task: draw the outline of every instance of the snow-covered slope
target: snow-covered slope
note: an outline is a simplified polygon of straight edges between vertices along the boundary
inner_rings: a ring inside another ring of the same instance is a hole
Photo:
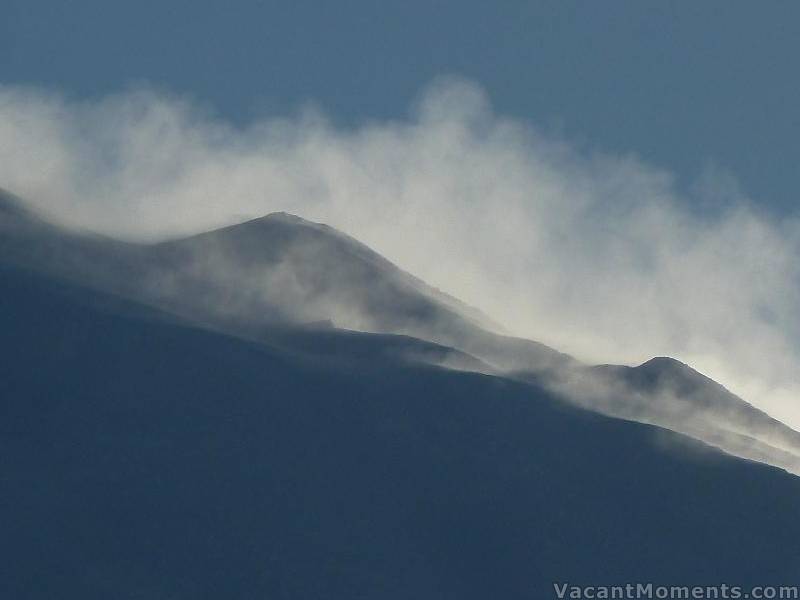
[[[182,239],[155,244],[128,244],[97,235],[64,231],[27,212],[13,196],[0,194],[0,250],[3,262],[25,266],[159,308],[176,317],[220,331],[294,351],[332,356],[358,349],[356,357],[376,350],[371,338],[355,333],[391,334],[377,345],[418,360],[544,384],[574,403],[613,416],[655,424],[695,437],[739,456],[773,464],[800,474],[800,435],[681,363],[659,358],[635,368],[614,366],[588,367],[540,343],[496,334],[486,316],[410,275],[359,242],[327,226],[282,213]],[[341,345],[333,330],[352,330],[352,344]]]
[[[800,479],[770,467],[732,458],[673,433],[567,406],[541,386],[399,360],[389,348],[398,338],[327,330],[322,343],[313,329],[290,350],[189,325],[127,300],[17,269],[0,268],[0,478],[2,482],[0,596],[13,599],[202,598],[245,600],[255,598],[436,598],[525,600],[553,596],[553,582],[757,585],[792,583],[800,569]]]

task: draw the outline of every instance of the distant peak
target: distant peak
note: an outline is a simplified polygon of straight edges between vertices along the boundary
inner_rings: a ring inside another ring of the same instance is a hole
[[[639,368],[646,369],[657,369],[662,370],[666,369],[675,370],[691,369],[692,368],[682,362],[670,357],[660,356],[662,357],[655,357],[639,365]]]
[[[241,224],[245,225],[249,223],[276,224],[307,227],[319,230],[331,231],[333,229],[327,225],[308,220],[294,214],[282,211],[277,211]]]
[[[310,224],[312,223],[296,215],[282,211],[278,211],[266,215],[256,220],[265,221],[277,221],[301,224]]]
[[[710,382],[716,385],[720,385],[690,366],[678,360],[668,357],[656,357],[636,367],[636,370],[648,374],[648,376],[659,378],[663,377],[672,378],[680,378],[686,383],[691,382],[696,385],[702,383],[706,383]]]

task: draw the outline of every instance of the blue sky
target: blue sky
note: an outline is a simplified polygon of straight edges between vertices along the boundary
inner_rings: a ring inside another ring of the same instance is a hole
[[[231,3],[178,0],[156,2],[5,0],[0,29],[0,83],[45,86],[77,98],[98,97],[144,80],[196,98],[225,118],[243,124],[257,115],[292,114],[301,103],[316,102],[336,121],[345,124],[371,119],[403,118],[422,89],[439,74],[461,74],[485,87],[498,113],[522,118],[587,148],[612,153],[633,153],[678,175],[680,185],[689,185],[710,167],[730,172],[760,206],[777,216],[795,212],[800,146],[800,79],[798,75],[800,4],[788,1],[618,2],[365,2],[261,2],[246,0]]]

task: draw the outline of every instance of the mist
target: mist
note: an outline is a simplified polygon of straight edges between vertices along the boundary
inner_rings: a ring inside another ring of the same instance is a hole
[[[679,186],[674,174],[631,155],[603,153],[538,130],[534,124],[495,113],[486,92],[474,83],[450,78],[433,82],[401,120],[337,127],[315,106],[299,107],[294,117],[266,117],[239,128],[216,116],[211,108],[161,89],[139,88],[91,101],[76,101],[54,91],[0,86],[0,185],[24,198],[45,215],[69,227],[94,230],[131,240],[155,240],[195,233],[281,210],[332,225],[364,242],[407,271],[482,310],[511,334],[536,339],[588,362],[636,364],[656,355],[672,356],[698,369],[765,411],[795,427],[800,427],[800,326],[799,227],[796,220],[777,221],[760,213],[730,174],[709,169],[693,186]]]

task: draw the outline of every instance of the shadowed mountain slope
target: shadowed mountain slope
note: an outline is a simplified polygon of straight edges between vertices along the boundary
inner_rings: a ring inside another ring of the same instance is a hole
[[[5,558],[0,569],[0,596],[17,599],[138,597],[147,598],[507,598],[550,598],[553,582],[621,583],[626,582],[763,585],[794,582],[800,569],[800,480],[770,467],[731,458],[654,427],[608,418],[565,405],[538,386],[379,358],[340,363],[191,327],[142,306],[140,313],[127,301],[17,270],[0,269],[0,398],[0,477],[3,487],[0,527]]]

